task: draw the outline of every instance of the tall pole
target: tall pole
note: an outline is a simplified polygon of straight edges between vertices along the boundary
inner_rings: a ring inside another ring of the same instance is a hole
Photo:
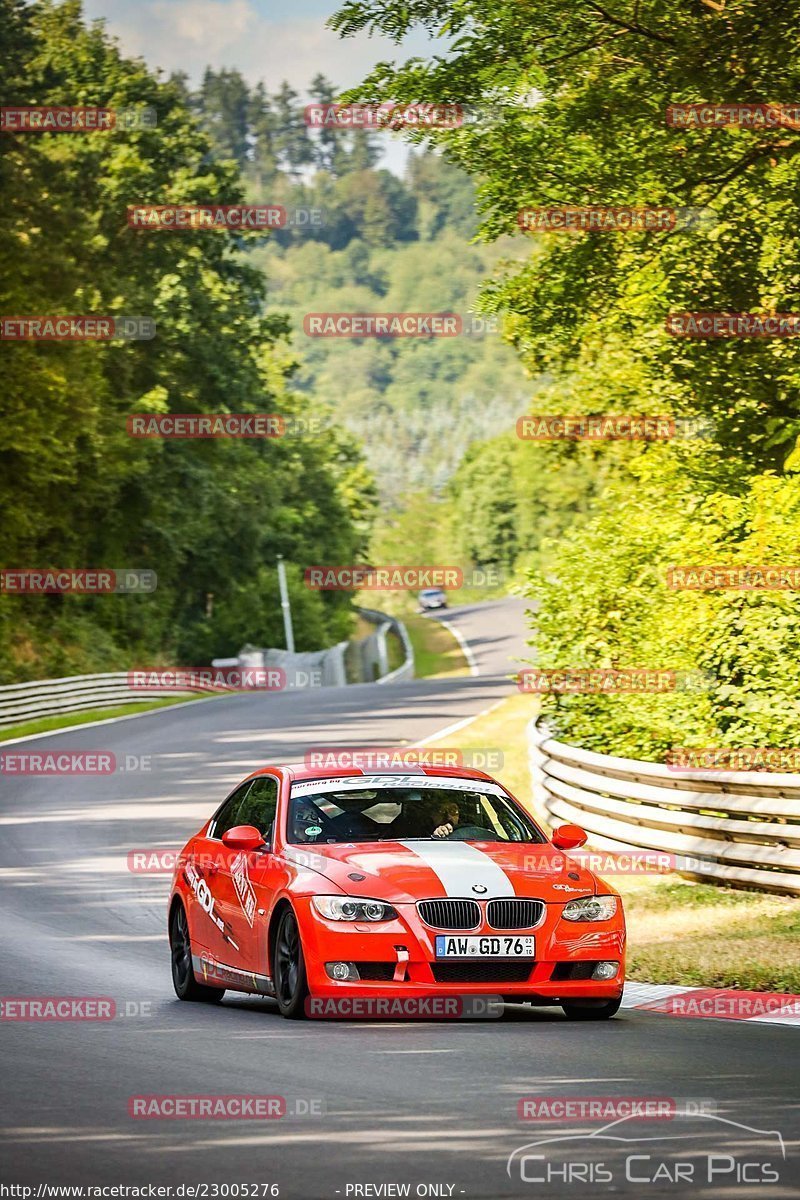
[[[289,652],[294,653],[295,648],[290,604],[287,585],[285,566],[282,555],[279,555],[277,561],[278,576],[285,634],[286,647]]]

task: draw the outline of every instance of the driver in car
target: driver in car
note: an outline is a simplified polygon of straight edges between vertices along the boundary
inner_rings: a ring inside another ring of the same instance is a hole
[[[434,826],[431,836],[435,838],[448,838],[459,824],[460,816],[459,808],[456,803],[448,800],[440,805],[434,817]]]

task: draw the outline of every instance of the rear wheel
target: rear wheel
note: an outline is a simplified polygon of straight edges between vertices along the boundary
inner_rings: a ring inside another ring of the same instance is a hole
[[[577,1001],[561,1004],[567,1018],[574,1020],[605,1020],[614,1016],[620,1008],[621,998],[610,1001],[594,1000]]]
[[[305,1016],[305,1001],[309,994],[303,953],[296,915],[291,908],[286,908],[280,919],[276,937],[274,957],[274,971],[276,998],[281,1014],[288,1019],[297,1019]]]
[[[192,951],[187,917],[183,904],[176,904],[170,920],[170,939],[173,985],[176,994],[180,1000],[216,1003],[222,999],[226,989],[202,985],[195,979],[192,962]]]

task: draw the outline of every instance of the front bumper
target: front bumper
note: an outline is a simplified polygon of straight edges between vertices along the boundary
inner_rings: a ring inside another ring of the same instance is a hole
[[[567,922],[561,918],[562,903],[546,904],[544,919],[532,930],[499,931],[513,936],[533,934],[535,941],[535,959],[436,959],[434,939],[438,933],[449,932],[424,925],[414,904],[397,904],[398,919],[377,924],[334,922],[320,917],[307,896],[296,902],[310,993],[318,997],[375,996],[398,998],[412,995],[499,995],[556,1004],[564,1000],[585,998],[614,1000],[620,996],[624,981],[625,959],[625,927],[621,907],[613,920],[594,923]],[[619,962],[619,973],[611,980],[563,977],[574,965],[600,961]],[[362,963],[361,979],[338,982],[329,977],[324,964],[333,962]],[[486,925],[469,931],[469,936],[497,936],[498,931]],[[442,973],[441,963],[460,964]],[[378,972],[383,978],[362,977]]]

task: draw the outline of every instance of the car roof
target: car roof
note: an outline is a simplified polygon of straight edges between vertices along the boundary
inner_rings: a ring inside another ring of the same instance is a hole
[[[246,778],[254,778],[264,774],[278,772],[291,781],[296,780],[340,778],[354,778],[376,775],[411,775],[438,776],[444,778],[457,778],[488,782],[495,782],[491,776],[481,770],[465,767],[430,766],[415,764],[385,768],[377,767],[366,769],[334,766],[324,767],[317,767],[301,762],[289,764],[270,764],[254,771]],[[360,753],[369,753],[362,749]]]

